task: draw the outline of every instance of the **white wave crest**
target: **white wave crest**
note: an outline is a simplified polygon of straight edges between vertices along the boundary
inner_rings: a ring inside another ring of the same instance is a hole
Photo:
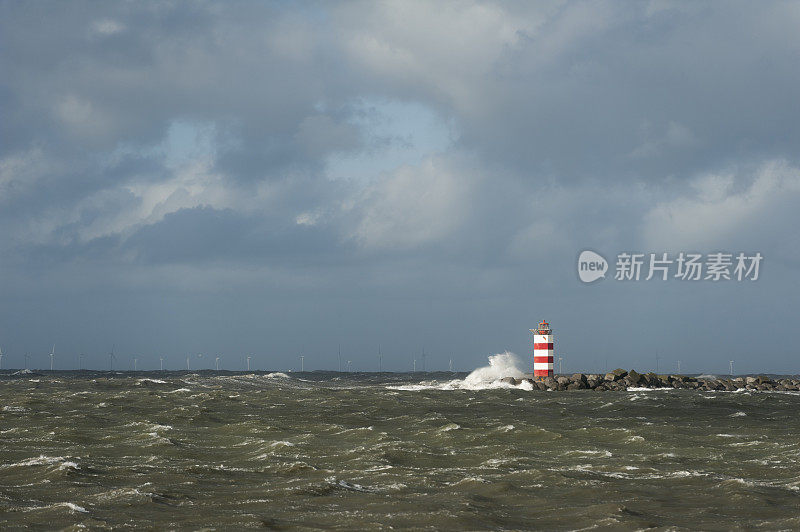
[[[533,389],[532,385],[527,381],[523,381],[518,385],[502,382],[502,378],[511,377],[520,380],[524,378],[524,374],[520,367],[522,363],[514,353],[506,352],[488,356],[489,365],[475,369],[463,380],[456,379],[444,383],[433,381],[422,382],[412,385],[390,386],[389,389],[411,391],[438,389],[443,390],[474,390],[497,389],[501,388],[518,389],[529,391]]]

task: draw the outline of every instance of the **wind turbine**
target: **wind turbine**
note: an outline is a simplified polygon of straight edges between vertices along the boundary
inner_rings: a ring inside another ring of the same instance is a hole
[[[341,372],[342,370],[341,351],[341,346],[339,343],[338,350],[338,371]]]
[[[54,358],[55,354],[54,352],[55,348],[55,344],[53,344],[53,346],[49,355],[50,357],[50,370],[52,371],[54,368]]]
[[[559,365],[559,374],[563,373],[562,369],[562,365],[563,357],[559,357],[558,359]]]
[[[246,357],[247,361],[247,370],[249,373],[250,369],[250,362],[252,357],[250,356],[248,356]]]
[[[680,374],[681,362],[679,359],[677,362],[677,373]]]
[[[160,371],[162,371],[162,373],[164,369],[163,366],[164,357],[162,355],[160,358],[159,356],[160,362]]]
[[[304,355],[300,355],[299,357],[301,365],[301,372],[304,372]]]
[[[82,370],[83,362],[84,358],[84,354],[82,353],[80,354],[79,355],[79,370]]]
[[[381,348],[379,344],[378,349],[379,368],[379,372],[382,372],[382,359]]]
[[[109,370],[113,372],[113,362],[116,358],[114,351],[115,346],[116,345],[112,344],[112,349],[109,354]]]
[[[730,370],[730,374],[732,377],[734,373],[733,371],[733,367],[734,361],[732,360],[729,361]]]
[[[0,369],[2,369],[2,361],[3,353],[1,347],[0,349]]]
[[[24,356],[25,365],[25,369],[28,369],[28,361],[30,357],[29,353],[26,352]]]
[[[452,372],[453,372],[453,360],[451,355],[451,358],[449,360],[449,371]]]
[[[348,372],[351,372],[351,365],[352,361],[350,360],[348,360],[347,363]]]
[[[191,370],[190,369],[190,355],[187,354],[186,359],[187,371]]]
[[[215,367],[218,372],[219,370],[219,364],[220,356],[216,356],[215,361]]]

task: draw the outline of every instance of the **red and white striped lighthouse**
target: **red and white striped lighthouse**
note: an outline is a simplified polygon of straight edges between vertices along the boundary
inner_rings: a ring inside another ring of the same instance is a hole
[[[552,377],[554,373],[554,346],[553,335],[548,322],[542,320],[536,329],[531,329],[534,335],[533,359],[534,371],[534,378],[541,379],[548,376]]]

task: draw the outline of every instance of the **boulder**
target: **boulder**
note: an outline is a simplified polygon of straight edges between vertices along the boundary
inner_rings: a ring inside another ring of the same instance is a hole
[[[505,377],[501,379],[501,382],[509,384],[516,386],[521,382],[519,381],[513,377]]]
[[[556,378],[556,382],[560,385],[568,385],[570,382],[570,378],[565,376],[560,376]]]
[[[581,383],[585,386],[587,382],[587,379],[585,375],[581,373],[576,373],[572,375],[571,374],[570,380],[574,383]]]
[[[572,382],[566,386],[567,391],[568,390],[576,390],[585,389],[585,385],[581,382]]]
[[[619,368],[614,370],[611,373],[615,376],[614,380],[618,380],[623,378],[628,375],[628,372],[623,369]]]
[[[668,375],[659,375],[658,378],[657,383],[658,381],[658,386],[663,387],[670,387],[672,381]]]
[[[626,378],[632,385],[639,385],[641,382],[642,375],[637,372],[634,370],[630,370],[627,375]]]

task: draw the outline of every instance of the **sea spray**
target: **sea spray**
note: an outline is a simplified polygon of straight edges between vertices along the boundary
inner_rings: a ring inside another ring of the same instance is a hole
[[[518,386],[502,381],[503,377],[512,377],[519,380],[524,379],[524,372],[519,369],[522,364],[518,357],[513,353],[506,351],[506,352],[488,356],[489,365],[474,369],[464,380],[456,379],[447,382],[425,381],[411,385],[389,386],[388,389],[404,390],[408,391],[433,389],[446,390],[480,390],[500,388],[519,388],[525,390],[532,390],[531,384],[524,381]]]
[[[523,371],[519,369],[521,362],[516,355],[507,351],[503,353],[492,355],[488,357],[489,365],[475,369],[463,381],[465,386],[470,388],[482,386],[493,383],[505,377],[512,377],[516,379],[520,379],[524,377]]]

